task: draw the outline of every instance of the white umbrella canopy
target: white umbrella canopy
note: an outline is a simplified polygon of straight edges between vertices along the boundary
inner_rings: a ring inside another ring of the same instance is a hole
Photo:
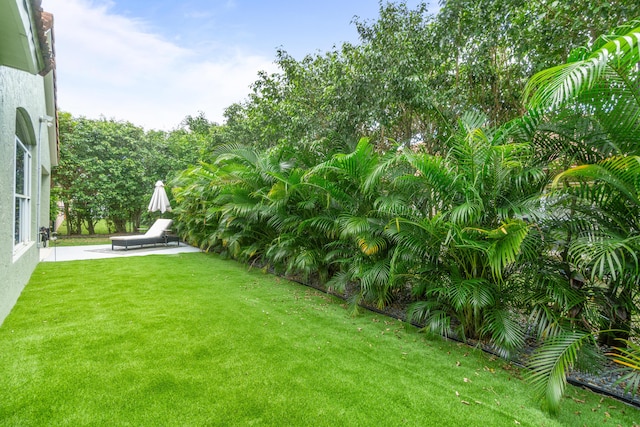
[[[155,188],[151,200],[148,207],[148,211],[152,212],[159,211],[163,213],[166,211],[171,211],[170,203],[165,190],[164,185],[162,181],[156,181]]]

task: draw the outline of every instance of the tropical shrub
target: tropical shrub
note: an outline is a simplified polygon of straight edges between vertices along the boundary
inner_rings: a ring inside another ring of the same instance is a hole
[[[478,114],[467,114],[460,121],[459,129],[447,143],[447,155],[443,157],[405,151],[402,156],[415,172],[395,178],[398,191],[405,196],[407,206],[389,226],[389,232],[398,246],[394,264],[394,275],[410,282],[415,297],[419,299],[410,309],[411,318],[425,323],[432,332],[448,335],[454,330],[461,338],[490,339],[504,354],[523,344],[524,330],[513,309],[517,297],[519,269],[517,263],[535,254],[532,226],[526,220],[531,198],[536,198],[546,181],[546,174],[531,162],[531,145],[512,141],[513,122],[497,130],[486,127],[486,118]]]
[[[635,20],[618,28],[609,35],[601,36],[589,51],[580,50],[570,62],[542,71],[532,78],[527,87],[526,93],[530,108],[540,109],[562,124],[563,129],[573,129],[572,138],[585,148],[586,156],[572,156],[573,165],[555,178],[555,190],[550,196],[558,220],[563,226],[565,237],[560,251],[568,268],[582,276],[580,282],[588,282],[589,286],[578,290],[584,296],[587,288],[600,316],[593,322],[566,322],[551,330],[546,343],[532,360],[535,381],[544,392],[550,409],[557,410],[568,370],[572,368],[580,353],[581,343],[593,333],[605,344],[612,345],[616,337],[628,338],[632,317],[638,313],[637,294],[640,272],[637,256],[640,174],[637,139],[640,128],[640,100],[638,63],[640,59],[640,21]],[[539,138],[543,149],[554,146],[554,134],[547,134],[546,138]]]

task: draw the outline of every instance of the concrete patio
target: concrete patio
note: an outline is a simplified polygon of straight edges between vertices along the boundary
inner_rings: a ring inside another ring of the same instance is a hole
[[[53,245],[40,249],[40,261],[45,262],[52,262],[95,259],[112,258],[127,256],[167,255],[190,252],[200,252],[199,248],[193,247],[183,243],[179,246],[175,245],[166,245],[148,246],[141,248],[136,248],[125,250],[121,248],[113,250],[110,244],[81,246],[67,246],[57,247],[54,242]]]

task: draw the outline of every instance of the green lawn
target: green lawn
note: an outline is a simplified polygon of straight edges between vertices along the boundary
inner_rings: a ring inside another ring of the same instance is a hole
[[[49,245],[66,246],[76,246],[93,245],[110,244],[111,240],[107,237],[109,234],[113,234],[113,230],[110,231],[105,220],[99,220],[95,227],[96,235],[89,235],[87,229],[83,227],[81,235],[75,235],[67,236],[67,224],[65,220],[57,230],[57,240],[48,242]],[[143,234],[146,229],[142,229],[138,232],[133,234]]]
[[[156,426],[254,425],[489,426],[632,425],[640,422],[640,411],[618,402],[570,387],[558,418],[547,415],[531,397],[531,389],[517,370],[476,350],[437,339],[429,340],[412,327],[370,312],[351,318],[339,300],[205,253],[196,253],[40,264],[17,304],[0,329],[0,426],[54,426],[115,425]]]
[[[99,220],[95,226],[95,230],[96,234],[101,235],[105,235],[110,234],[107,224],[105,220]],[[67,230],[67,222],[65,219],[60,226],[57,231],[60,236],[66,236]],[[83,224],[82,231],[82,235],[88,235],[88,231]]]
[[[100,220],[95,227],[96,235],[90,236],[84,227],[82,231],[82,235],[67,236],[67,224],[64,220],[57,231],[57,236],[55,241],[49,241],[48,244],[52,246],[78,246],[91,245],[110,244],[110,239],[104,236],[110,234],[105,220]]]
[[[74,236],[70,237],[64,236],[58,236],[55,241],[49,241],[48,243],[51,247],[60,246],[58,247],[67,246],[75,246],[98,245],[111,244],[111,239],[104,237],[78,237]]]

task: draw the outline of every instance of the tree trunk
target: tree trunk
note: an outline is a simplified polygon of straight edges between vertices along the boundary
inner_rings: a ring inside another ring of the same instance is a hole
[[[116,229],[116,233],[126,233],[126,220],[124,220],[120,218],[116,219],[113,219],[113,222]]]
[[[631,326],[631,308],[633,305],[629,289],[625,289],[618,295],[609,295],[607,299],[610,306],[609,321],[605,328],[611,330],[599,334],[598,339],[599,343],[609,347],[622,346],[620,339],[629,339]]]
[[[82,233],[82,220],[81,216],[77,215],[76,215],[74,223],[74,228],[73,226],[72,234],[81,235]]]
[[[69,205],[71,204],[67,201],[65,201],[64,204],[64,211],[65,219],[67,223],[67,236],[71,236],[71,227],[72,227],[70,210]]]
[[[89,219],[87,221],[87,227],[89,235],[95,235],[95,224],[93,220]]]

